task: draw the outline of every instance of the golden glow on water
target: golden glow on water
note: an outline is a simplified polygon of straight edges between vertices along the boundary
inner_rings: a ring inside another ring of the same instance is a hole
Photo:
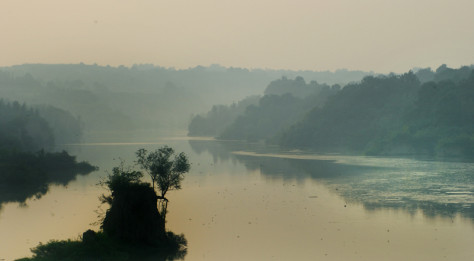
[[[19,206],[18,203],[10,203],[3,206],[0,211],[0,259],[10,260],[26,256],[31,256],[29,249],[35,246],[40,242],[45,243],[51,239],[66,239],[70,238],[77,239],[87,227],[97,228],[89,225],[94,221],[95,215],[94,211],[99,204],[97,196],[101,193],[95,185],[90,184],[83,187],[81,185],[87,178],[78,176],[78,180],[66,188],[61,186],[56,186],[50,189],[50,192],[39,199],[34,199],[26,201],[26,206]]]
[[[176,232],[184,233],[189,241],[189,251],[186,260],[469,260],[474,255],[470,247],[474,241],[472,223],[458,216],[452,220],[440,219],[429,220],[420,212],[410,215],[402,211],[388,210],[368,212],[359,204],[349,204],[322,185],[309,179],[298,182],[294,180],[269,180],[257,171],[237,178],[225,173],[209,182],[198,185],[186,183],[186,193],[177,192],[170,195],[173,199],[170,209],[168,228]]]
[[[298,153],[257,153],[232,147],[232,143],[225,144],[225,149],[216,141],[203,140],[191,142],[186,139],[169,139],[148,143],[144,142],[128,143],[115,142],[116,146],[101,144],[67,147],[82,160],[87,160],[99,166],[101,170],[86,176],[80,176],[66,187],[54,186],[40,200],[28,200],[25,207],[19,207],[17,203],[3,204],[0,210],[0,259],[10,260],[31,255],[29,248],[52,239],[76,238],[88,228],[99,229],[91,224],[97,220],[98,197],[105,191],[96,185],[102,175],[119,163],[112,158],[121,158],[132,164],[135,150],[141,147],[152,149],[167,144],[179,151],[187,153],[192,163],[191,171],[185,178],[182,190],[169,192],[170,201],[167,228],[176,233],[183,233],[188,241],[188,253],[185,260],[398,260],[474,260],[474,221],[459,211],[447,216],[440,212],[428,217],[425,209],[419,208],[412,209],[390,203],[386,205],[372,204],[371,199],[359,191],[379,185],[389,178],[383,175],[401,175],[390,170],[378,170],[360,181],[351,179],[357,174],[339,177],[329,177],[316,172],[308,174],[308,169],[337,174],[345,169],[336,167],[341,163],[331,163],[324,167],[318,167],[319,161],[351,163],[363,165],[404,165],[403,171],[412,169],[414,177],[428,175],[433,168],[438,169],[442,167],[412,160],[312,155],[302,155]],[[439,199],[465,202],[467,206],[472,206],[472,194],[446,194]],[[465,168],[469,174],[472,164],[449,165],[446,169]],[[373,197],[390,197],[375,189],[363,193],[373,193]],[[470,192],[472,188],[468,184],[458,190]],[[441,189],[440,191],[456,192],[458,188]],[[409,191],[413,201],[425,199],[416,197]],[[398,195],[406,191],[386,191]],[[348,180],[361,185],[346,184]],[[383,185],[389,190],[393,187]],[[316,164],[306,166],[308,162]]]

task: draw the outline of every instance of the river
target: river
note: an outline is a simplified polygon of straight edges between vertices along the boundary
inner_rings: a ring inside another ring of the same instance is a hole
[[[88,228],[99,229],[97,222],[106,209],[106,205],[100,205],[99,196],[108,192],[97,184],[111,169],[122,161],[131,165],[135,159],[135,151],[140,148],[151,150],[167,145],[187,154],[191,163],[191,170],[186,176],[181,190],[168,192],[169,199],[167,228],[176,233],[183,233],[188,241],[188,253],[184,260],[431,260],[474,260],[474,163],[392,158],[313,154],[301,151],[287,151],[276,147],[232,141],[166,136],[127,136],[119,138],[92,134],[85,143],[63,145],[71,154],[98,166],[99,170],[84,176],[79,176],[67,185],[50,185],[48,193],[39,198],[30,198],[23,204],[13,202],[0,204],[0,260],[10,260],[31,255],[29,248],[52,239],[76,239]]]

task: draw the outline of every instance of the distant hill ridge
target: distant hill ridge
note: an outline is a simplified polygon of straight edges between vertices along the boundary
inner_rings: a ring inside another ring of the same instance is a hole
[[[179,70],[146,64],[129,67],[121,66],[117,67],[81,64],[26,64],[0,68],[0,97],[34,105],[47,104],[70,112],[82,120],[86,130],[125,130],[150,129],[183,130],[188,126],[191,115],[207,111],[215,104],[231,104],[249,96],[261,94],[268,83],[283,76],[289,78],[301,76],[308,80],[331,84],[358,81],[372,72],[340,70],[333,72],[321,72],[301,71],[230,68],[214,65],[207,67],[199,66],[187,69]]]
[[[292,148],[301,148],[329,152],[344,152],[374,155],[428,155],[474,158],[474,69],[472,65],[455,69],[442,65],[434,71],[429,68],[420,69],[399,75],[394,74],[363,77],[361,81],[348,84],[342,87],[338,85],[331,86],[314,82],[307,83],[301,76],[294,79],[284,78],[271,82],[258,102],[239,109],[241,113],[221,131],[214,136],[224,139],[236,139],[252,141],[262,140]],[[213,129],[211,123],[221,126],[222,122],[214,122],[212,118],[226,118],[215,112],[210,114],[193,118],[189,127],[190,135],[197,133],[196,126],[204,126],[208,129]],[[221,108],[222,113],[232,114],[232,108],[225,110]],[[204,125],[199,121],[208,121]]]

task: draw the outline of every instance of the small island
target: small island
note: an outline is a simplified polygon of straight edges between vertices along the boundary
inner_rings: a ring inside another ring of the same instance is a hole
[[[123,162],[117,167],[113,168],[112,173],[99,184],[109,189],[110,195],[102,195],[101,202],[110,206],[101,222],[101,230],[97,232],[90,230],[85,231],[79,240],[66,240],[62,241],[52,240],[45,244],[40,243],[37,247],[32,249],[33,257],[20,259],[16,261],[71,260],[171,260],[183,258],[186,254],[186,248],[187,242],[184,235],[177,235],[165,229],[167,208],[169,201],[166,197],[166,193],[171,190],[180,189],[184,174],[188,172],[190,168],[187,157],[184,153],[176,154],[172,148],[165,146],[153,152],[149,152],[144,149],[137,150],[137,164],[142,170],[150,175],[153,184],[142,182],[143,173],[130,167],[126,167]]]

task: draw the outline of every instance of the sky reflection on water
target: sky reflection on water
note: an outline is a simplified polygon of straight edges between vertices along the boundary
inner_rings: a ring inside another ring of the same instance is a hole
[[[253,171],[258,170],[263,174],[275,178],[300,180],[310,178],[324,184],[334,192],[344,198],[347,203],[361,203],[367,210],[372,211],[382,208],[400,209],[412,213],[420,210],[428,217],[443,216],[451,219],[458,214],[466,218],[470,218],[474,222],[474,163],[454,162],[422,161],[412,159],[333,155],[318,155],[299,152],[274,151],[258,144],[245,144],[229,142],[217,142],[213,145],[199,141],[189,140],[190,145],[197,154],[206,151],[212,154],[214,160],[237,160]]]
[[[167,228],[176,233],[183,233],[188,241],[188,253],[184,260],[422,260],[472,260],[474,237],[472,181],[472,163],[433,162],[404,159],[309,154],[299,151],[287,151],[259,144],[180,138],[168,139],[106,140],[106,146],[99,138],[91,141],[96,145],[68,145],[68,150],[80,160],[87,160],[101,169],[86,176],[79,176],[66,186],[54,185],[38,200],[26,199],[26,207],[18,207],[18,203],[6,203],[0,213],[0,258],[8,260],[30,255],[29,248],[52,239],[75,238],[89,228],[98,229],[96,211],[100,210],[98,197],[106,191],[97,185],[98,181],[123,159],[128,164],[133,164],[136,149],[143,147],[151,150],[166,144],[188,155],[192,164],[190,173],[184,178],[182,191],[171,191]]]

